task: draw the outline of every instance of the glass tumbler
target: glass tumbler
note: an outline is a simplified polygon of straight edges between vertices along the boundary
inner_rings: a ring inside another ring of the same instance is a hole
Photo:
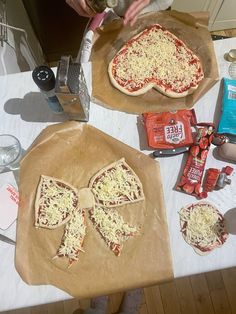
[[[228,71],[231,78],[232,79],[236,79],[236,61],[232,62],[229,66],[229,67]]]
[[[19,141],[15,136],[8,134],[1,134],[0,137],[0,174],[6,168],[9,170],[14,170],[19,169],[19,163],[21,158],[22,152],[22,150],[21,145]]]

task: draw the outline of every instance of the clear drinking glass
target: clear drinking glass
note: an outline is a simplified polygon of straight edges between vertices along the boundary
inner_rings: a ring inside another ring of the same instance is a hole
[[[229,66],[229,69],[228,70],[229,74],[232,79],[236,79],[236,61],[232,62]]]
[[[22,153],[22,150],[21,145],[19,141],[15,136],[8,134],[1,134],[0,137],[0,173],[6,168],[10,170],[15,170],[19,168],[19,164]]]

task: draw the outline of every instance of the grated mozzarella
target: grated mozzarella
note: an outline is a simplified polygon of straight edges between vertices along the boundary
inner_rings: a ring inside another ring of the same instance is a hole
[[[138,180],[136,175],[134,175],[133,171],[124,161],[122,158],[120,161],[106,168],[98,177],[94,179],[91,188],[97,203],[106,206],[115,206],[130,202],[138,201],[144,199],[143,194],[141,182]]]
[[[114,209],[109,209],[99,206],[95,206],[90,212],[90,218],[98,231],[106,243],[111,249],[115,254],[119,256],[124,242],[131,236],[137,233],[137,229],[135,226],[131,226],[123,220],[122,216]]]
[[[189,207],[182,208],[179,213],[181,222],[182,231],[185,238],[187,242],[191,245],[195,246],[199,249],[204,252],[209,251],[218,246],[223,244],[224,240],[227,236],[223,221],[223,217],[221,215],[211,204],[205,203],[198,203],[192,205]]]
[[[112,61],[112,75],[119,85],[131,92],[139,89],[151,82],[154,82],[165,87],[166,90],[170,89],[171,90],[178,93],[197,85],[203,78],[203,71],[202,71],[199,58],[183,43],[175,36],[168,31],[163,29],[160,25],[155,24],[132,39],[119,51]]]
[[[78,204],[78,197],[75,191],[70,187],[56,179],[51,178],[46,176],[42,176],[38,189],[37,195],[39,195],[37,200],[36,211],[36,217],[35,226],[50,228],[55,228],[60,225],[67,221],[65,221],[71,214]]]
[[[83,247],[82,247],[86,231],[86,228],[84,215],[84,211],[83,209],[79,209],[75,211],[74,211],[73,215],[68,223],[66,224],[62,241],[57,253],[57,256],[60,257],[64,256],[69,258],[69,261],[70,265],[73,261],[77,261],[78,259],[79,252],[84,252]]]

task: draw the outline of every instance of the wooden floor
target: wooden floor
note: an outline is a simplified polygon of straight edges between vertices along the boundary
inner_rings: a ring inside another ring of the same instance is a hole
[[[175,280],[171,282],[143,289],[143,299],[139,314],[236,314],[236,268],[226,269],[227,270],[209,272],[209,273],[192,276]],[[90,300],[81,300],[74,299],[66,301],[49,304],[40,306],[22,309],[14,311],[2,312],[0,313],[17,314],[71,314],[77,309],[85,309],[90,305]],[[109,296],[109,306],[107,314],[115,313],[118,309],[122,298],[122,293]]]
[[[143,299],[139,314],[236,314],[236,267],[228,269],[201,274],[175,280],[171,282],[143,289]],[[90,300],[82,300],[72,299],[72,300],[16,310],[1,312],[3,314],[71,314],[77,309],[84,309],[88,308],[90,304]],[[114,313],[118,310],[123,293],[113,295],[109,296],[109,301],[108,314]],[[212,32],[213,35],[217,35],[231,37],[236,37],[236,29]]]

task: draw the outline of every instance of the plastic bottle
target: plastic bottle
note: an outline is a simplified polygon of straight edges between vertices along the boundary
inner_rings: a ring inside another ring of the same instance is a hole
[[[36,67],[32,73],[32,77],[34,81],[44,95],[46,99],[51,110],[56,113],[62,113],[63,109],[59,102],[59,101],[55,93],[55,84],[56,82],[54,73],[49,67],[42,65],[44,66],[40,66]]]
[[[82,63],[87,62],[89,61],[91,53],[93,38],[95,29],[101,24],[104,19],[108,14],[107,12],[103,12],[95,15],[96,16],[92,18],[88,26],[87,31],[84,35],[83,42],[83,43],[81,46],[81,51],[78,57],[80,58],[76,61]]]

